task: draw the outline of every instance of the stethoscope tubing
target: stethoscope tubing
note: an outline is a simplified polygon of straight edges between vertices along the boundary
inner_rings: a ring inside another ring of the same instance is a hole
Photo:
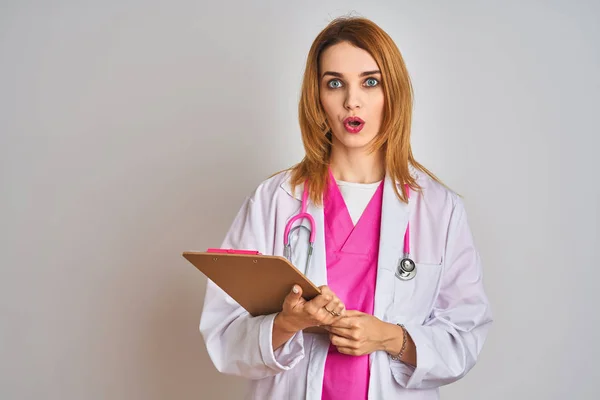
[[[307,275],[314,247],[315,237],[315,221],[311,214],[307,212],[308,200],[308,182],[305,182],[303,191],[301,209],[299,213],[291,218],[287,223],[284,230],[284,255],[291,263],[291,251],[290,236],[295,230],[304,229],[309,232],[309,246],[307,252],[307,257],[305,269],[305,275]],[[402,280],[411,280],[416,274],[416,265],[410,255],[410,222],[408,222],[404,237],[403,257],[399,262],[396,272],[396,277]],[[309,227],[303,225],[293,226],[295,222],[304,218],[308,220]],[[410,188],[406,183],[405,187],[408,199],[410,199]]]

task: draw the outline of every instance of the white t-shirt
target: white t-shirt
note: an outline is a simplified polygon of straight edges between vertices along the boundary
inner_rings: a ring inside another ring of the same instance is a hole
[[[374,183],[355,183],[336,180],[338,186],[348,210],[354,225],[356,224],[382,181]]]

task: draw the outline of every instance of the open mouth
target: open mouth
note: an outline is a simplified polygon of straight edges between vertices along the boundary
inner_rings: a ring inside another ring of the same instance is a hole
[[[357,133],[361,131],[364,126],[365,123],[361,118],[357,117],[349,117],[344,120],[344,126],[346,130],[350,133]]]

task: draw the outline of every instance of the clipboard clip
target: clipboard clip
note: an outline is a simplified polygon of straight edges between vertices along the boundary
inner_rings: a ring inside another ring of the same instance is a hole
[[[254,255],[260,255],[262,254],[258,251],[252,250],[244,250],[228,249],[214,248],[210,248],[205,252],[209,253],[230,254]]]

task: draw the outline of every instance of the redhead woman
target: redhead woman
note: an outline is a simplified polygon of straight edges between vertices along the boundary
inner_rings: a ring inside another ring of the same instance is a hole
[[[412,87],[401,53],[391,38],[372,21],[362,18],[340,18],[331,22],[314,40],[307,59],[299,107],[299,118],[305,155],[301,162],[265,180],[246,198],[221,246],[225,248],[258,250],[263,254],[285,256],[322,290],[320,295],[308,301],[298,286],[291,287],[279,313],[253,317],[209,280],[200,327],[212,362],[220,372],[250,379],[249,399],[439,399],[438,388],[462,378],[475,365],[493,319],[482,279],[482,264],[471,233],[462,200],[413,157],[410,141],[412,102]],[[320,326],[326,334],[308,333],[305,329]],[[304,209],[312,218],[291,219]],[[308,229],[285,229],[289,222]],[[314,233],[313,244],[307,233],[309,229]]]

